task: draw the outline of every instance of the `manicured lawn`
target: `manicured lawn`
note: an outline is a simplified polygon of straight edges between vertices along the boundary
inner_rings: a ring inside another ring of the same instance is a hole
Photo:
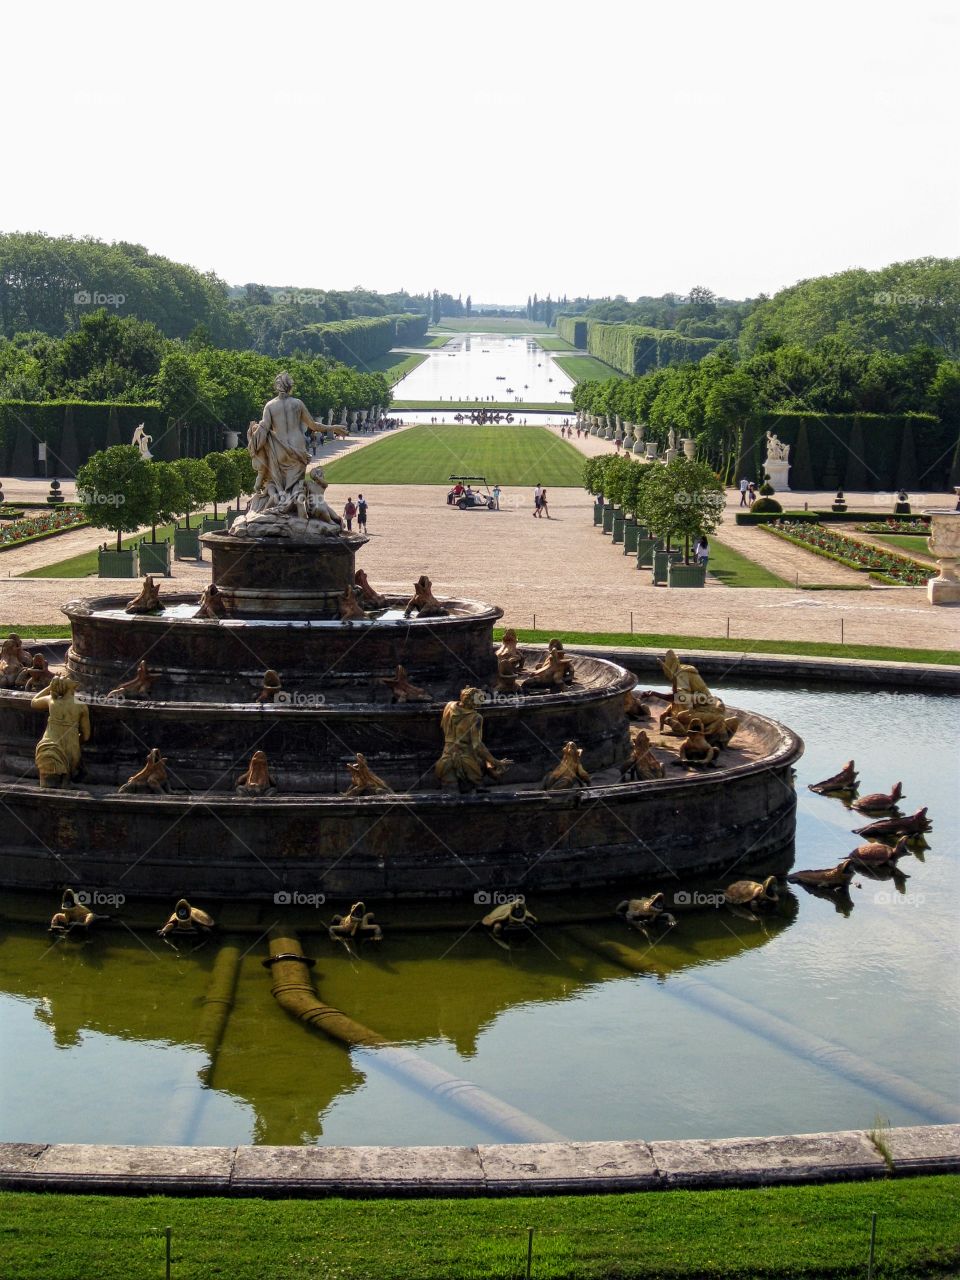
[[[444,346],[450,339],[450,333],[440,334],[430,331],[422,340],[405,344],[412,347],[427,348],[438,348]]]
[[[960,1206],[960,1179],[937,1177],[818,1186],[570,1197],[445,1200],[273,1200],[105,1197],[28,1193],[0,1193],[0,1266],[4,1280],[122,1280],[164,1275],[164,1227],[172,1227],[172,1276],[177,1280],[282,1280],[336,1276],[340,1280],[443,1280],[513,1278],[525,1275],[528,1228],[534,1228],[532,1276],[540,1280],[608,1280],[633,1277],[733,1277],[856,1278],[866,1275],[871,1212],[877,1212],[876,1280],[953,1274],[960,1263],[957,1223]]]
[[[583,644],[644,648],[702,650],[734,653],[783,654],[817,657],[836,657],[868,661],[884,660],[936,665],[960,665],[960,650],[919,649],[900,646],[880,646],[792,640],[764,640],[741,637],[701,637],[686,635],[618,632],[602,633],[563,630],[559,633],[567,645]],[[517,629],[518,638],[525,643],[545,644],[558,632],[527,629]],[[503,631],[497,630],[494,635],[499,638]]]
[[[877,534],[872,536],[895,550],[908,554],[915,554],[928,559],[933,558],[929,548],[927,537],[917,535]]]
[[[71,630],[68,624],[10,624],[0,623],[0,636],[6,637],[10,632],[14,632],[24,639],[55,639],[70,638]]]
[[[365,363],[363,367],[366,371],[383,373],[386,377],[391,386],[395,385],[399,380],[416,368],[428,358],[427,354],[406,354],[395,350]]]
[[[708,573],[729,587],[746,588],[754,587],[787,588],[793,585],[780,577],[764,568],[739,552],[725,545],[714,536],[710,541],[710,551],[708,563]]]
[[[624,378],[624,374],[613,367],[591,356],[583,355],[555,357],[555,363],[566,373],[577,382],[589,380],[605,381],[611,378]]]
[[[489,411],[507,411],[522,416],[524,413],[538,411],[569,414],[573,412],[572,402],[499,402],[467,400],[460,401],[446,400],[434,401],[397,399],[392,402],[390,411],[417,411],[424,412],[436,410],[453,412],[462,411],[476,411],[482,409]]]
[[[473,314],[471,317],[445,317],[433,328],[437,331],[444,331],[500,334],[537,333],[549,334],[551,330],[542,322],[529,321],[524,318],[488,317]]]
[[[98,552],[96,548],[91,551],[26,572],[19,576],[50,578],[95,576],[98,571]],[[152,539],[149,529],[146,534],[136,534],[122,540],[122,546],[128,548],[142,541]],[[157,526],[157,540],[161,541],[166,538],[173,539],[173,525]],[[115,535],[103,530],[103,538],[111,547],[115,547],[116,541]],[[192,525],[199,525],[202,513],[191,517]]]
[[[558,335],[550,335],[538,334],[536,338],[537,343],[546,351],[565,351],[575,352],[577,349],[573,344]]]
[[[581,482],[583,456],[565,441],[543,428],[500,426],[475,426],[465,425],[417,426],[333,462],[324,469],[330,483],[357,484],[447,484],[451,474],[485,475],[491,485],[532,485],[539,481],[549,487],[577,487]]]

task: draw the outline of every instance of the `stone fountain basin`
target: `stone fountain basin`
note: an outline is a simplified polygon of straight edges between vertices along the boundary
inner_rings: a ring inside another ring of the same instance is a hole
[[[754,713],[738,711],[750,749],[722,768],[639,783],[602,782],[576,791],[554,792],[506,785],[466,798],[421,791],[349,800],[333,795],[243,798],[214,791],[159,798],[78,792],[42,792],[34,782],[8,782],[0,791],[9,818],[0,854],[0,881],[12,887],[57,889],[66,882],[150,897],[194,893],[208,896],[266,898],[291,889],[339,898],[431,897],[503,890],[525,892],[578,888],[625,880],[637,888],[689,874],[735,872],[737,878],[791,847],[796,803],[792,770],[804,747],[798,736],[780,723]]]

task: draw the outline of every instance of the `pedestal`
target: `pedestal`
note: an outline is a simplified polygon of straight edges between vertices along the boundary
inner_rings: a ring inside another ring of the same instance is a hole
[[[763,464],[764,473],[769,477],[769,482],[777,492],[782,492],[790,491],[789,480],[789,461],[768,459]]]
[[[960,518],[960,512],[946,508],[924,509],[923,514],[931,516],[931,535],[928,541],[929,550],[937,559],[940,570],[939,577],[928,580],[927,591],[929,602],[934,605],[951,605],[960,604]]]

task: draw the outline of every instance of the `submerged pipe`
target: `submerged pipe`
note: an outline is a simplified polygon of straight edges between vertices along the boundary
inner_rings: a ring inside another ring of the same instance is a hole
[[[958,1108],[943,1096],[814,1033],[802,1029],[773,1013],[756,1008],[745,1001],[701,979],[674,975],[662,986],[664,991],[699,1007],[770,1042],[914,1111],[929,1122],[952,1123],[958,1120]],[[634,973],[650,974],[654,971],[635,950],[620,943],[596,937],[583,927],[567,930],[580,943],[612,962]]]
[[[238,943],[226,943],[220,947],[214,963],[208,988],[203,1001],[199,1027],[199,1039],[208,1057],[208,1064],[200,1071],[200,1077],[204,1085],[211,1086],[227,1022],[233,1006],[242,955]]]
[[[346,1046],[371,1050],[368,1062],[396,1076],[405,1084],[429,1095],[440,1102],[516,1142],[554,1142],[566,1140],[562,1134],[482,1089],[417,1056],[412,1051],[392,1045],[382,1036],[320,1000],[317,996],[299,940],[295,934],[271,931],[269,942],[272,981],[271,992],[283,1009],[311,1027]]]

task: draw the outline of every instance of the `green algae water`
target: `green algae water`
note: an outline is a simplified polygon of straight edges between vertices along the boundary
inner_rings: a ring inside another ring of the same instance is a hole
[[[321,926],[346,904],[241,906],[222,912],[232,926],[194,952],[176,951],[155,935],[166,904],[124,903],[118,924],[97,930],[87,942],[50,938],[45,925],[57,903],[39,895],[5,895],[0,908],[0,1141],[214,1144],[469,1144],[506,1135],[399,1079],[374,1049],[347,1049],[293,1019],[272,998],[266,936],[272,924],[298,928],[318,997],[394,1043],[503,1100],[561,1134],[577,1139],[706,1137],[823,1130],[960,1119],[958,1083],[959,728],[956,697],[843,688],[719,685],[727,701],[782,719],[807,742],[798,773],[797,868],[831,866],[860,842],[850,829],[868,821],[837,800],[811,794],[806,787],[855,757],[864,793],[904,782],[903,813],[927,804],[933,824],[926,850],[902,860],[905,881],[855,879],[847,909],[798,889],[782,889],[779,910],[758,920],[709,904],[718,884],[663,883],[678,920],[675,929],[633,933],[611,910],[625,893],[616,889],[530,901],[532,911],[585,917],[577,923],[544,927],[507,949],[478,927],[486,904],[369,903],[385,926],[386,941],[349,950],[329,941]],[[219,948],[235,946],[239,964],[233,1002],[218,1045],[208,1041]],[[757,871],[747,849],[724,883]],[[655,886],[623,886],[635,895]]]

